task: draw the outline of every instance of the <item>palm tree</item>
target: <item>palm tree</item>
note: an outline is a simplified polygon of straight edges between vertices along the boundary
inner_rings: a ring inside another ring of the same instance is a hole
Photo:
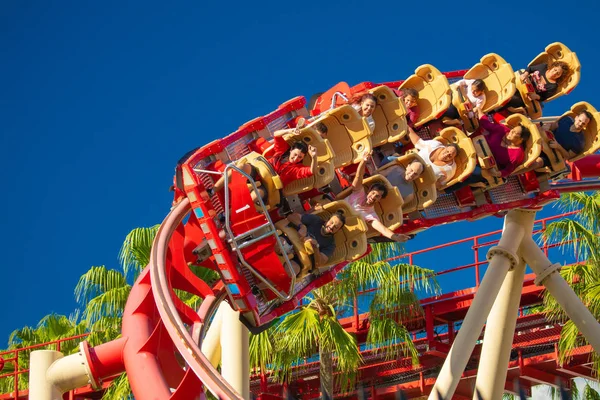
[[[121,270],[108,269],[104,266],[93,266],[80,278],[75,290],[76,301],[83,307],[83,316],[90,327],[90,334],[88,340],[92,346],[107,342],[120,337],[122,318],[126,302],[134,282],[149,262],[152,244],[160,225],[149,227],[134,228],[126,237],[119,253]],[[125,372],[114,380],[102,398],[109,399],[123,399],[131,397],[131,390]],[[218,274],[214,271],[190,264],[190,269],[198,276],[210,284],[218,278]],[[187,292],[177,291],[178,296],[190,307],[197,309],[201,302],[200,298]]]
[[[566,193],[561,198],[559,205],[564,211],[579,210],[572,218],[566,218],[550,223],[545,233],[545,238],[550,242],[558,243],[565,250],[572,250],[576,260],[575,264],[563,267],[560,273],[566,279],[583,302],[589,309],[596,319],[600,319],[600,223],[598,219],[600,212],[600,192],[589,193]],[[584,337],[580,335],[576,326],[567,316],[552,296],[546,290],[543,301],[543,311],[550,322],[563,324],[558,346],[559,352],[559,361],[563,363],[569,361],[573,350],[580,346],[588,344]],[[583,391],[585,399],[600,395],[587,384]],[[593,357],[595,371],[600,373],[600,357],[594,352]]]
[[[439,288],[432,270],[406,264],[391,265],[384,260],[400,253],[403,248],[396,244],[374,244],[370,254],[358,261],[349,264],[338,276],[336,281],[315,290],[305,298],[301,307],[283,318],[279,324],[260,334],[251,337],[250,351],[251,367],[263,373],[270,367],[279,381],[291,380],[291,367],[307,357],[319,354],[321,387],[325,395],[333,399],[334,387],[334,367],[339,374],[338,382],[343,392],[352,387],[357,377],[358,368],[362,361],[355,337],[344,330],[337,318],[352,307],[354,300],[368,305],[370,324],[366,344],[376,352],[382,352],[389,358],[408,354],[417,364],[418,354],[407,329],[402,325],[402,321],[422,314],[416,291],[437,292]],[[359,291],[378,288],[367,297],[359,297]]]
[[[64,315],[50,314],[42,318],[35,327],[26,326],[11,333],[9,339],[9,350],[14,350],[29,347],[38,344],[45,343],[80,335],[87,331],[87,325],[85,321],[81,321],[77,313],[69,317]],[[69,340],[61,343],[60,348],[55,345],[51,345],[47,349],[59,350],[67,355],[77,351],[79,340]],[[14,389],[14,378],[10,377],[0,381],[0,393],[11,393]],[[19,368],[24,370],[28,368],[31,350],[26,350],[19,353]],[[20,391],[28,388],[28,374],[20,374],[18,385]],[[13,363],[6,363],[0,374],[12,372],[16,369]]]

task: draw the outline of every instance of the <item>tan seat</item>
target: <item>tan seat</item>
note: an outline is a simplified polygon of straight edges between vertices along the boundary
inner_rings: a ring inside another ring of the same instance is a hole
[[[581,154],[570,158],[569,161],[575,161],[600,150],[600,113],[590,104],[586,102],[578,102],[571,107],[570,111],[563,114],[563,116],[569,116],[573,118],[583,111],[587,110],[591,113],[593,117],[590,121],[584,132],[585,138],[584,152]]]
[[[484,136],[478,136],[471,139],[476,150],[478,163],[481,167],[482,175],[487,181],[488,188],[492,188],[501,185],[505,183],[505,179],[493,176],[490,172],[494,171],[498,172],[499,171],[494,157]]]
[[[549,65],[555,61],[563,61],[569,65],[570,73],[562,79],[557,91],[554,95],[547,99],[546,102],[553,100],[565,94],[567,94],[575,88],[579,82],[581,65],[575,53],[562,43],[556,42],[547,46],[545,50],[532,60],[528,65],[529,66],[545,63]],[[542,114],[542,110],[540,102],[536,100],[531,101],[526,94],[534,90],[525,83],[521,81],[519,72],[515,72],[515,82],[524,103],[528,116],[533,119],[541,118]]]
[[[518,175],[531,166],[541,154],[542,144],[542,139],[537,126],[528,118],[521,114],[513,114],[506,118],[504,124],[511,128],[511,129],[520,124],[528,128],[531,133],[531,137],[527,142],[525,153],[525,159],[523,163],[513,171],[511,175]]]
[[[377,105],[373,114],[373,118],[375,122],[375,128],[371,138],[372,146],[374,147],[382,145],[388,142],[395,142],[407,135],[408,131],[407,127],[406,112],[402,99],[398,98],[391,88],[382,85],[368,91],[377,98]]]
[[[318,166],[316,175],[306,178],[296,180],[283,188],[283,196],[289,196],[301,193],[309,190],[313,188],[318,188],[329,184],[334,177],[334,163],[333,165],[334,154],[328,139],[322,139],[320,135],[311,126],[301,129],[301,134],[297,136],[290,134],[284,136],[284,138],[290,145],[301,139],[305,144],[314,146],[317,150],[317,154]],[[268,159],[273,156],[273,145],[265,150],[263,156]],[[307,154],[302,161],[303,165],[310,166],[311,162],[311,157]]]
[[[441,189],[448,187],[465,180],[475,169],[477,161],[476,151],[471,140],[467,137],[465,133],[457,128],[453,127],[444,128],[435,139],[445,144],[455,144],[460,148],[455,159],[456,167],[456,171],[454,175]]]
[[[486,93],[486,102],[482,110],[486,113],[500,107],[510,100],[516,91],[515,76],[511,65],[500,56],[494,53],[490,53],[482,57],[479,62],[470,69],[464,76],[465,79],[479,79],[483,80],[486,86],[485,95]]]
[[[336,247],[334,252],[325,265],[319,267],[319,272],[323,272],[330,266],[346,261],[353,261],[363,256],[367,249],[367,239],[365,234],[367,231],[367,227],[366,223],[359,213],[352,209],[348,203],[342,200],[323,205],[323,209],[312,213],[326,221],[335,213],[340,209],[346,217],[346,222],[343,228],[334,235]],[[287,220],[285,219],[276,223],[276,227],[286,235],[292,244],[303,268],[312,269],[311,255],[315,252],[311,246],[303,242],[295,229],[289,226]]]
[[[375,206],[375,211],[383,225],[387,227],[393,231],[397,229],[402,225],[403,219],[403,213],[402,208],[403,204],[403,200],[397,188],[391,185],[387,179],[381,175],[375,175],[363,180],[363,190],[367,193],[370,187],[376,183],[383,183],[388,190],[387,196],[379,201]],[[337,194],[336,199],[346,199],[352,192],[352,188],[350,187]],[[368,238],[381,235],[369,225],[367,235]]]
[[[451,84],[452,96],[452,103],[458,112],[463,123],[463,127],[468,134],[471,134],[475,132],[479,126],[479,122],[476,113],[473,111],[474,107],[467,96],[467,89],[462,87],[457,83]]]
[[[415,74],[406,79],[399,88],[414,88],[419,94],[418,104],[419,110],[419,117],[414,127],[418,127],[432,120],[440,117],[447,110],[451,103],[451,90],[447,79],[440,71],[430,64],[420,65],[415,71]]]
[[[360,162],[362,153],[371,151],[372,147],[370,139],[371,131],[366,120],[360,116],[358,112],[350,105],[344,105],[335,109],[328,111],[320,116],[314,123],[321,122],[325,124],[328,130],[327,137],[332,147],[334,155],[334,168],[337,168]]]
[[[283,186],[280,177],[275,172],[270,163],[261,155],[255,152],[252,152],[239,160],[237,164],[241,167],[243,164],[248,163],[255,167],[260,177],[260,182],[267,192],[268,196],[267,198],[266,209],[269,210],[279,207],[281,200],[281,190]],[[250,190],[252,185],[248,185]]]
[[[400,166],[406,169],[407,166],[414,161],[418,161],[424,166],[424,170],[418,178],[413,181],[414,191],[414,195],[411,201],[407,202],[405,198],[402,208],[404,215],[414,211],[424,209],[432,205],[437,200],[436,179],[435,174],[431,166],[425,163],[421,157],[416,153],[408,153],[389,163],[378,169],[378,172],[382,172],[392,167]]]
[[[550,163],[547,167],[550,172],[556,172],[565,170],[566,166],[564,158],[558,150],[550,148],[549,144],[550,138],[547,132],[543,129],[538,129],[541,139],[542,152],[546,155]],[[535,171],[540,171],[539,169]]]

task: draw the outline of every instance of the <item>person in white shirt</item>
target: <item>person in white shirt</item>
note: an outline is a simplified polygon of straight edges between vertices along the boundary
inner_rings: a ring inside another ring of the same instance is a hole
[[[458,153],[459,147],[455,144],[445,145],[436,140],[422,140],[413,129],[409,127],[409,138],[417,150],[419,155],[425,163],[431,166],[437,179],[436,184],[438,188],[442,187],[453,177],[456,172],[456,166],[455,159]]]
[[[457,83],[466,90],[467,96],[469,100],[473,106],[475,112],[482,113],[486,102],[486,96],[485,92],[486,86],[483,80],[479,79],[462,79]]]
[[[384,225],[380,220],[374,208],[375,204],[387,196],[388,191],[385,185],[378,183],[373,184],[367,191],[364,190],[363,183],[363,177],[365,170],[365,165],[370,156],[370,153],[365,153],[358,167],[355,178],[352,183],[352,194],[345,199],[353,209],[357,210],[374,229],[389,239],[399,242],[404,242],[408,240],[410,236],[395,233]]]

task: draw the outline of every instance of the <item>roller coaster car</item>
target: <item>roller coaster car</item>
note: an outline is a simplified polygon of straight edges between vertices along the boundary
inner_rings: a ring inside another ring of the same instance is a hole
[[[406,116],[406,110],[402,100],[396,96],[392,89],[386,86],[379,86],[368,91],[377,98],[377,105],[372,116],[375,122],[375,128],[371,138],[372,146],[374,147],[382,145],[388,142],[396,142],[408,134]]]
[[[388,190],[388,195],[377,203],[374,208],[382,224],[393,231],[397,229],[402,225],[403,219],[403,212],[402,210],[403,200],[397,188],[391,185],[387,179],[381,175],[375,175],[363,180],[363,189],[366,193],[374,183],[383,183]],[[345,189],[336,196],[336,199],[343,199],[348,197],[352,192],[352,187]],[[369,225],[367,235],[368,238],[381,235]]]
[[[533,123],[530,119],[521,114],[514,114],[507,117],[504,123],[511,129],[520,124],[528,128],[531,133],[531,137],[527,142],[525,152],[525,159],[523,163],[513,171],[511,175],[518,175],[522,173],[532,165],[541,154],[542,146],[542,138],[539,132],[537,125]]]
[[[573,118],[583,111],[587,110],[591,113],[593,117],[590,121],[584,132],[585,138],[584,152],[581,154],[573,157],[568,160],[572,162],[580,159],[588,155],[595,153],[600,150],[600,113],[590,104],[586,102],[578,102],[572,106],[570,110],[562,115],[562,117],[569,116]]]
[[[320,115],[313,123],[322,122],[327,126],[328,130],[327,136],[333,150],[335,156],[333,160],[334,168],[338,168],[360,162],[360,158],[363,152],[367,152],[371,151],[372,147],[370,138],[372,134],[367,122],[351,105],[344,105],[335,109],[326,112]]]
[[[415,74],[406,79],[401,85],[399,89],[408,88],[415,89],[419,95],[418,103],[419,111],[419,117],[414,127],[419,127],[430,121],[441,117],[451,104],[451,90],[447,78],[440,71],[430,64],[420,65],[415,71]]]
[[[547,157],[550,163],[551,164],[545,167],[543,172],[549,172],[551,173],[566,170],[566,166],[564,158],[560,152],[556,149],[552,149],[549,145],[550,140],[554,140],[554,136],[552,133],[545,130],[540,127],[538,130],[542,139],[541,143],[542,145],[542,151]],[[540,169],[535,171],[541,171]]]
[[[290,145],[299,140],[313,146],[317,149],[318,168],[316,175],[306,178],[296,180],[284,187],[282,191],[284,196],[289,196],[304,192],[313,188],[318,188],[329,184],[334,177],[334,153],[328,140],[321,137],[312,127],[309,126],[302,129],[300,135],[287,134],[283,137]],[[263,156],[268,159],[273,156],[273,147],[272,145],[264,151]],[[311,157],[307,154],[302,162],[303,165],[310,166],[311,161]],[[271,203],[270,198],[271,192],[269,192],[269,203]]]
[[[324,272],[331,266],[346,261],[353,261],[361,257],[367,250],[367,242],[366,238],[367,226],[364,220],[357,211],[353,210],[348,203],[342,200],[338,200],[324,205],[322,209],[312,213],[326,221],[336,212],[340,211],[346,216],[346,222],[343,228],[334,234],[336,248],[333,254],[324,265],[318,266],[317,270],[320,274]],[[276,223],[276,227],[285,234],[292,244],[303,269],[311,270],[315,268],[313,261],[314,250],[310,243],[305,243],[299,236],[296,230],[288,225],[288,221],[284,219]]]
[[[544,52],[541,53],[527,65],[530,66],[544,63],[549,65],[555,61],[563,61],[569,65],[570,73],[562,79],[557,91],[554,95],[548,98],[546,102],[551,101],[563,95],[570,93],[579,83],[581,66],[576,53],[571,51],[568,47],[561,43],[556,42],[547,46]],[[542,110],[540,102],[536,100],[530,100],[527,94],[535,91],[528,79],[524,83],[520,78],[520,73],[516,71],[515,76],[516,85],[523,100],[528,116],[533,119],[541,118],[542,114]]]
[[[465,133],[457,128],[453,127],[447,127],[440,132],[438,137],[434,139],[447,145],[450,144],[455,144],[460,148],[455,159],[456,167],[456,171],[454,175],[441,189],[448,187],[465,180],[474,170],[477,163],[477,154],[474,146],[471,140],[467,137]]]
[[[405,201],[402,207],[403,214],[407,214],[417,210],[421,210],[426,208],[433,204],[437,198],[436,179],[434,172],[430,165],[425,163],[417,153],[408,153],[378,169],[378,172],[383,173],[393,167],[400,166],[406,169],[408,165],[414,161],[420,162],[424,167],[422,174],[416,179],[413,181],[414,195],[412,199],[408,202]]]
[[[476,150],[478,163],[480,166],[482,171],[482,175],[487,181],[488,188],[493,188],[503,184],[507,181],[501,177],[494,176],[489,172],[498,172],[499,171],[494,157],[484,136],[478,136],[471,139]]]
[[[281,190],[283,187],[280,177],[276,173],[270,163],[261,155],[255,152],[253,152],[241,158],[236,164],[240,167],[247,163],[255,167],[255,168],[258,173],[262,187],[267,191],[267,201],[265,204],[265,209],[269,211],[280,206],[281,200]],[[250,190],[252,185],[248,185]]]

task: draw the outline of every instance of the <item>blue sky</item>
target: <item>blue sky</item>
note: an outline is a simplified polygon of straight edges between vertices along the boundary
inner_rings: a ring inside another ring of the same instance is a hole
[[[69,314],[74,308],[73,290],[80,275],[94,264],[118,268],[117,253],[124,238],[131,228],[159,223],[169,210],[171,198],[169,191],[175,162],[190,149],[230,133],[247,120],[266,114],[288,98],[322,91],[342,80],[354,84],[364,81],[385,81],[406,78],[419,64],[430,63],[442,70],[467,69],[486,53],[497,52],[518,68],[524,66],[549,43],[561,40],[577,52],[584,69],[581,83],[572,94],[548,105],[546,114],[557,114],[581,99],[600,105],[600,81],[593,76],[599,63],[597,19],[598,4],[582,1],[580,7],[571,7],[563,1],[548,1],[534,10],[508,2],[461,2],[461,9],[449,2],[386,2],[346,1],[337,3],[227,2],[60,2],[5,0],[0,7],[0,41],[2,70],[0,96],[0,172],[5,193],[1,198],[3,263],[1,273],[3,307],[0,328],[0,347],[13,329],[36,322],[50,312]],[[425,232],[408,245],[409,250],[501,227],[501,219],[492,218],[475,224],[452,225]],[[422,265],[443,270],[452,265]]]

